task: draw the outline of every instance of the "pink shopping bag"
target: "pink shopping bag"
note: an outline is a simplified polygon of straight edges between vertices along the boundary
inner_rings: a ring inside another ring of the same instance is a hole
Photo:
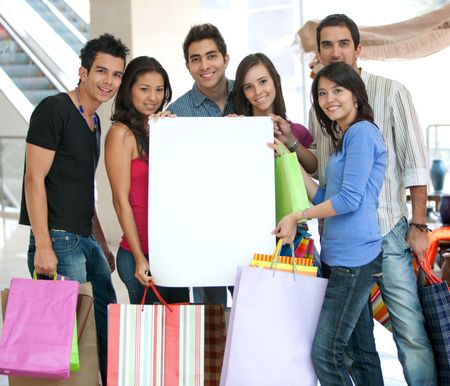
[[[15,278],[11,281],[2,334],[0,341],[0,374],[9,375],[25,376],[39,378],[68,379],[70,374],[70,359],[75,315],[79,285],[76,281],[39,280]]]

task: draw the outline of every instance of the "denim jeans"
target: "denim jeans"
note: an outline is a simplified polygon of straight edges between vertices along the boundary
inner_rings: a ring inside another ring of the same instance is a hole
[[[322,262],[322,268],[323,276],[329,280],[312,348],[312,359],[315,370],[322,386],[343,385],[349,386],[353,384],[350,376],[349,369],[345,361],[345,354],[348,343],[355,329],[366,331],[366,334],[357,334],[365,339],[359,343],[366,351],[363,364],[371,374],[364,386],[378,386],[383,385],[383,381],[379,357],[375,349],[375,343],[373,333],[373,324],[369,323],[367,316],[370,312],[368,301],[372,287],[381,271],[381,252],[378,257],[365,265],[357,267],[329,266]]]
[[[128,291],[130,302],[132,304],[138,304],[141,302],[145,288],[135,277],[135,260],[133,254],[120,247],[119,247],[116,261],[118,274],[125,285]],[[185,287],[176,288],[172,287],[166,287],[156,286],[162,297],[167,303],[174,303],[189,302],[189,289]],[[148,289],[146,297],[145,304],[150,304],[159,303],[158,299],[151,289]]]
[[[383,252],[382,269],[383,275],[378,282],[383,300],[388,309],[394,333],[394,339],[397,346],[399,359],[403,367],[403,371],[408,385],[437,386],[437,378],[433,354],[424,325],[424,320],[417,290],[417,280],[413,270],[411,253],[406,240],[408,229],[407,219],[402,218],[391,231],[384,237],[382,246]]]
[[[116,303],[116,295],[112,284],[110,268],[106,258],[102,250],[95,239],[92,236],[84,237],[64,231],[54,230],[49,231],[53,249],[58,259],[57,272],[73,280],[77,280],[81,283],[87,282],[91,282],[93,290],[95,316],[97,331],[101,375],[103,384],[106,385],[107,345],[107,326],[108,304],[112,303]],[[31,276],[34,272],[35,238],[31,232],[28,253],[28,266]]]

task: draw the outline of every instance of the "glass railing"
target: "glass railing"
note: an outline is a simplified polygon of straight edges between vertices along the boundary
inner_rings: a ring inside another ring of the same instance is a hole
[[[22,185],[24,165],[25,149],[25,137],[21,136],[0,136],[0,216],[8,216],[17,217],[19,212],[22,192]]]

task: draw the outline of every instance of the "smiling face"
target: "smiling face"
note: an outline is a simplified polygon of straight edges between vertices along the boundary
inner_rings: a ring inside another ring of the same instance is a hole
[[[276,95],[276,91],[274,82],[267,69],[262,63],[257,63],[251,67],[245,75],[242,87],[245,97],[252,106],[254,116],[264,116],[273,113],[273,105]]]
[[[147,118],[152,114],[158,111],[164,101],[165,92],[164,91],[164,78],[157,72],[147,72],[138,76],[135,83],[131,86],[131,97],[133,105],[140,114]]]
[[[361,52],[361,45],[355,46],[350,30],[344,26],[331,26],[322,28],[320,35],[320,49],[319,56],[324,66],[337,61],[342,61],[348,64],[357,70],[357,66],[356,62]]]
[[[100,104],[105,102],[114,97],[121,83],[124,69],[124,59],[100,52],[96,56],[96,57],[89,71],[85,68],[81,66],[79,73],[80,79],[86,95],[89,99],[88,104],[92,105],[95,110]]]
[[[318,103],[320,107],[330,120],[336,121],[342,131],[345,131],[348,127],[355,119],[357,115],[357,109],[355,105],[356,100],[352,92],[322,76],[318,82]]]
[[[214,40],[210,39],[206,39],[193,42],[189,45],[188,52],[188,61],[186,65],[197,86],[202,93],[209,96],[213,93],[226,82],[225,73],[229,59],[228,55],[223,56],[220,52]]]

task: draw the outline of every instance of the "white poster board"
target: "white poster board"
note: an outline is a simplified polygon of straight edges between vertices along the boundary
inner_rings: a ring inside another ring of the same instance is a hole
[[[275,239],[271,232],[275,227],[274,153],[266,144],[273,141],[273,124],[270,117],[181,118],[163,118],[150,123],[149,178],[149,257],[152,275],[156,284],[164,286],[213,286],[234,285],[237,265],[249,265],[254,253],[272,253],[275,246]]]

